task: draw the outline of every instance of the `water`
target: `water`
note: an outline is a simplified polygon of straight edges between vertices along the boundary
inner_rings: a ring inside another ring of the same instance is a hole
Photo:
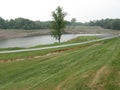
[[[28,37],[20,38],[10,39],[4,40],[0,40],[0,48],[17,47],[30,47],[38,45],[49,44],[51,44],[57,42],[57,40],[56,40],[49,35],[44,35],[42,36],[36,36]],[[102,34],[64,34],[63,36],[62,34],[61,42],[64,42],[73,38],[75,38],[79,36],[97,36]]]

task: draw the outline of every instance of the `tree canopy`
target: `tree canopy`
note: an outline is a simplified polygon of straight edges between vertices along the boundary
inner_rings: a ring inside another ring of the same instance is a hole
[[[0,29],[23,29],[27,30],[32,29],[43,29],[50,28],[50,21],[43,22],[39,21],[34,21],[27,19],[21,18],[17,18],[8,20],[4,20],[4,19],[0,17]]]
[[[6,20],[1,17],[0,18],[0,29],[23,29],[27,30],[36,29],[50,29],[54,27],[55,24],[55,22],[51,21],[39,21],[39,20],[37,21],[33,21],[28,19],[22,18],[16,18],[14,19]],[[107,29],[111,29],[120,30],[120,19],[104,19],[93,21],[83,23],[81,22],[76,22],[76,19],[74,18],[72,18],[71,21],[65,21],[65,19],[63,24],[61,24],[64,28],[65,23],[67,27],[68,26],[101,26],[103,28]],[[56,11],[53,13],[51,13],[55,15],[53,16],[56,17],[55,14],[57,13]],[[66,14],[62,11],[63,13],[64,18]],[[51,28],[51,22],[54,23],[54,25],[53,24]],[[60,27],[62,26],[57,25]],[[59,23],[61,23],[60,21]],[[57,26],[56,28],[58,28]],[[55,21],[55,18],[54,19]]]
[[[100,26],[106,29],[111,29],[120,30],[120,19],[101,19],[103,20],[90,21],[88,24],[88,25],[93,26]]]
[[[64,18],[66,15],[65,11],[64,13],[61,7],[59,5],[56,10],[53,12],[52,13],[53,21],[51,22],[52,26],[52,29],[51,34],[54,38],[58,40],[60,44],[60,40],[63,32],[66,25],[66,20],[65,22]]]

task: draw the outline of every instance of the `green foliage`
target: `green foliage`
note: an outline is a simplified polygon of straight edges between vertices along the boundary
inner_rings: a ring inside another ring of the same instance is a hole
[[[76,21],[76,18],[72,18],[71,21],[73,23],[77,22]]]
[[[76,22],[75,20],[74,24],[72,20],[72,22],[70,21],[66,21],[66,26],[70,27],[71,26],[87,26],[87,24],[85,23],[80,22]]]
[[[60,44],[60,40],[63,32],[66,25],[65,26],[66,20],[65,22],[64,18],[66,15],[62,10],[62,8],[58,6],[55,12],[52,12],[53,19],[52,24],[52,29],[51,34],[54,38],[58,40]]]
[[[92,21],[91,20],[88,24],[91,26],[100,26],[106,29],[113,29],[120,30],[120,19],[106,19],[104,20],[103,18],[102,20]]]
[[[18,18],[7,20],[2,19],[4,18],[0,18],[0,29],[23,29],[27,30],[34,29],[46,29],[50,28],[50,21],[43,22],[39,21],[34,21],[27,19],[22,18]]]
[[[36,20],[38,21],[33,21],[28,19],[22,18],[18,18],[7,20],[4,19],[0,17],[0,29],[26,29],[24,30],[32,29],[47,29],[51,28],[51,21],[42,21]],[[65,26],[79,26],[83,25],[81,26],[86,25],[86,24],[80,22],[76,22],[72,23],[71,21],[65,21],[63,22],[67,25]]]
[[[2,29],[6,29],[7,24],[6,23],[4,19],[0,17],[0,28]]]
[[[71,25],[74,26],[76,25],[75,21],[76,23],[76,18],[72,18],[71,21]]]

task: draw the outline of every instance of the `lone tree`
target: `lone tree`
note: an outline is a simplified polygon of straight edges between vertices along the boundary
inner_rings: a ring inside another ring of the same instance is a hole
[[[71,21],[71,27],[72,25],[74,30],[75,26],[76,18],[72,18]]]
[[[64,29],[66,25],[65,26],[66,22],[65,24],[66,20],[65,22],[64,18],[66,15],[65,11],[64,13],[61,7],[59,5],[56,10],[53,12],[52,13],[53,18],[52,23],[51,21],[52,27],[51,36],[58,40],[59,44],[61,39],[62,34],[64,31]]]
[[[73,24],[76,22],[76,18],[72,18],[71,21],[72,25]]]

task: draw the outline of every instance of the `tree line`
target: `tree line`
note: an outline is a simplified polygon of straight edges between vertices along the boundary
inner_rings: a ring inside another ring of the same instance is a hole
[[[23,29],[27,30],[34,29],[45,29],[50,28],[50,21],[43,21],[45,22],[41,21],[43,22],[39,21],[33,21],[28,19],[22,18],[18,18],[7,20],[6,20],[1,17],[0,18],[0,29]]]
[[[1,17],[0,18],[0,29],[22,29],[26,30],[37,29],[51,29],[52,27],[51,22],[53,21],[33,21],[28,19],[22,18],[18,18],[7,20],[6,20]],[[77,26],[82,25],[84,24],[80,22],[76,22],[73,17],[73,20],[69,21],[65,21],[66,25],[69,26]]]
[[[51,22],[53,21],[33,21],[28,19],[22,18],[18,18],[7,20],[6,20],[1,17],[0,18],[0,29],[23,29],[27,30],[36,29],[50,29],[52,28],[51,26]],[[68,26],[101,26],[103,28],[107,29],[111,29],[120,30],[120,19],[104,19],[93,21],[83,23],[81,22],[77,22],[75,18],[72,18],[71,21],[65,21],[67,27]]]
[[[103,28],[107,29],[111,29],[120,30],[120,19],[103,19],[101,20],[91,21],[86,24],[86,25],[95,26],[101,26]]]

